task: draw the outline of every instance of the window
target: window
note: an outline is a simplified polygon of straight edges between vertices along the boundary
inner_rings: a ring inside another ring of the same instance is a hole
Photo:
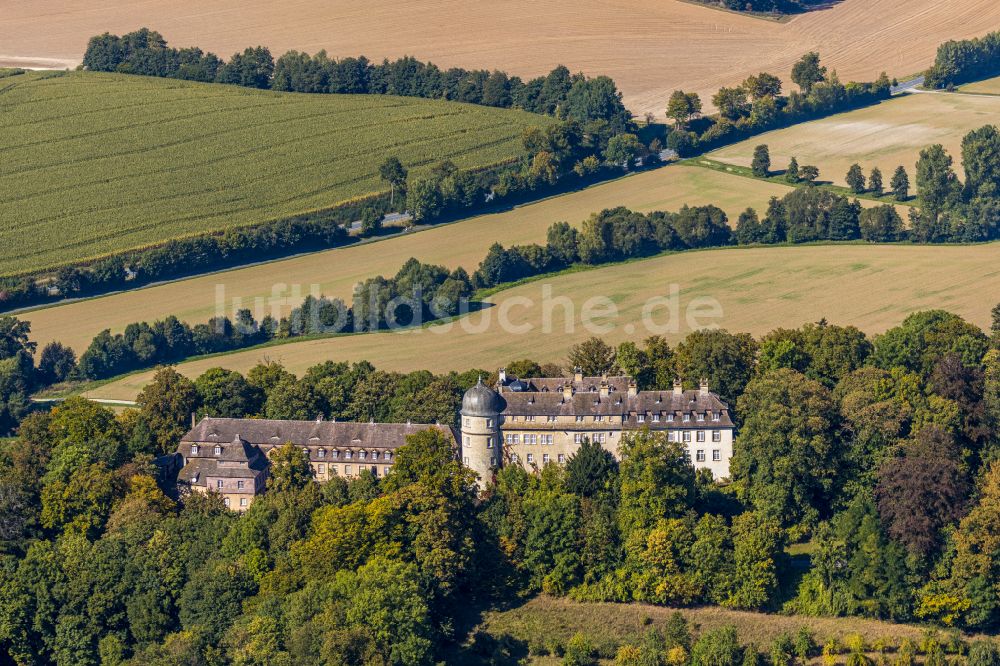
[[[545,445],[553,445],[553,435],[549,434],[542,434],[541,437],[541,443]]]
[[[716,462],[721,461],[721,451],[718,449],[713,449],[712,454],[712,460]]]
[[[463,420],[463,424],[464,426],[469,427],[470,425],[470,419],[468,418],[464,418]]]
[[[463,457],[463,464],[467,466],[469,465],[469,458],[467,457]]]
[[[713,412],[712,420],[716,422],[720,422],[721,413],[717,412],[715,412],[714,414]]]
[[[525,420],[528,422],[534,422],[535,420],[535,416],[531,415],[527,416],[526,415]]]
[[[593,442],[602,444],[606,442],[606,433],[594,433],[592,440]]]
[[[638,416],[637,414],[637,422],[640,423],[645,423],[647,417],[643,414],[639,414]]]
[[[334,459],[338,459],[339,457],[339,450],[334,450],[332,453],[333,460]]]
[[[683,441],[686,442],[690,442],[691,440],[691,431],[684,431],[683,434]]]
[[[344,475],[346,476],[350,476],[352,472],[352,468],[351,465],[345,465],[344,468]]]
[[[224,484],[223,480],[217,480],[217,487],[218,489],[222,489],[224,485]]]
[[[392,452],[390,451],[385,451],[383,455],[383,460],[387,461],[391,461],[392,459]]]
[[[685,413],[682,417],[683,422],[690,422],[690,415],[689,413]]]
[[[350,450],[346,450],[345,452],[345,456],[344,457],[349,460],[352,459],[353,453],[354,452]]]
[[[704,462],[705,460],[705,454],[704,450],[697,450],[696,453],[696,461],[699,462]]]
[[[549,454],[545,453],[542,457],[543,457],[543,464],[547,464],[550,462],[550,458]]]
[[[696,417],[697,421],[702,422],[704,421],[704,414],[702,413],[698,413]]]
[[[231,507],[230,506],[230,499],[227,497],[225,497],[224,500],[224,506],[227,508]]]
[[[661,420],[661,415],[659,414],[653,414],[652,417],[652,421],[655,423],[659,423]]]
[[[721,442],[721,431],[717,430],[713,430],[712,433],[712,441],[715,442]]]
[[[196,445],[191,445],[190,451],[192,456],[193,455],[198,455],[199,451],[199,446],[195,444]]]
[[[526,456],[526,462],[531,465],[534,461],[533,454],[529,452]]]
[[[488,428],[492,428],[493,426],[493,420],[491,419],[486,419],[486,427]]]
[[[244,489],[245,485],[245,483],[243,480],[239,480],[238,482],[237,480],[237,488],[240,489]]]
[[[537,434],[524,434],[523,439],[524,444],[534,445],[538,443]]]
[[[248,499],[246,498],[240,498],[240,507],[244,507],[248,506]]]
[[[672,414],[668,414],[667,417],[667,422],[673,422],[674,420],[674,415]]]
[[[487,438],[487,448],[493,448],[494,442],[494,441],[492,436]]]
[[[584,416],[580,415],[577,415],[575,418],[576,422],[583,422],[584,420]]]
[[[550,422],[556,422],[557,420],[557,416],[552,415],[548,415],[550,416],[547,416],[547,421]]]
[[[322,448],[321,447],[318,451],[318,457],[321,458],[325,458],[326,454],[326,450]]]
[[[520,438],[518,434],[505,434],[505,443],[508,445],[520,444],[519,443]]]
[[[574,436],[574,444],[581,444],[583,440],[584,436],[580,433],[575,433]]]
[[[561,464],[565,463],[565,455],[563,454],[558,454],[558,462]]]
[[[318,473],[321,474],[325,474],[326,472],[326,465],[322,463],[320,463],[317,467]]]
[[[469,436],[465,436],[463,440],[464,445],[467,446],[471,445],[471,439]]]
[[[704,442],[706,438],[705,437],[705,431],[700,430],[696,432],[698,433],[696,438],[698,442]]]
[[[330,473],[333,475],[338,475],[338,466],[336,465],[330,465]]]
[[[511,454],[511,460],[514,464],[519,463],[519,456],[516,454]]]
[[[379,456],[379,452],[377,451],[373,451],[371,456],[372,460],[378,460]]]
[[[390,466],[383,466],[383,475],[388,475],[391,468]]]
[[[595,417],[595,421],[599,422],[603,422],[604,421],[604,417],[603,415],[599,415]]]
[[[222,447],[218,445],[217,444],[214,448],[214,455],[220,455],[222,452]]]
[[[367,452],[363,450],[359,452],[359,459],[363,460],[366,459],[367,455]]]

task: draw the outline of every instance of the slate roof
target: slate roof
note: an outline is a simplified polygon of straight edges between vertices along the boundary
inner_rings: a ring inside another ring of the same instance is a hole
[[[433,424],[367,423],[332,421],[287,421],[283,420],[214,418],[208,417],[203,419],[181,439],[180,452],[188,459],[191,444],[209,445],[207,449],[199,451],[199,456],[212,457],[214,445],[223,443],[225,456],[231,443],[238,435],[245,443],[260,447],[265,451],[289,442],[302,447],[322,447],[328,449],[394,449],[406,444],[406,437],[429,429],[437,429],[456,442],[456,434],[448,426]]]
[[[728,405],[715,394],[705,390],[641,391],[630,395],[628,389],[631,379],[626,376],[600,378],[587,377],[578,382],[563,378],[520,379],[535,390],[507,390],[503,384],[499,388],[506,405],[503,416],[595,416],[616,417],[617,423],[638,424],[636,415],[675,415],[674,422],[669,422],[664,418],[658,423],[646,422],[650,427],[725,428],[733,427]],[[569,382],[574,388],[572,395],[566,397],[563,388]],[[608,388],[607,395],[601,395],[602,381]],[[601,424],[580,424],[585,430]],[[690,414],[689,422],[683,422],[683,414]],[[696,420],[699,414],[703,416],[703,421]],[[720,420],[712,420],[716,414]]]

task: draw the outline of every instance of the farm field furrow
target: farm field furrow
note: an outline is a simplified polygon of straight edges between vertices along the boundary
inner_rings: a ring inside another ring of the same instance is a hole
[[[82,353],[94,335],[106,328],[118,333],[130,322],[159,319],[171,313],[190,323],[204,322],[216,313],[217,289],[222,288],[231,310],[234,297],[250,308],[258,300],[268,303],[267,312],[284,315],[314,286],[325,295],[349,298],[355,283],[375,275],[393,275],[408,258],[473,270],[494,241],[509,245],[544,241],[547,228],[556,221],[568,221],[576,226],[591,213],[621,204],[640,210],[675,210],[684,205],[716,204],[725,210],[733,220],[749,205],[763,210],[771,196],[782,196],[788,187],[686,166],[672,166],[642,173],[495,214],[483,215],[444,226],[363,245],[335,249],[129,292],[32,311],[22,316],[32,323],[33,338],[43,342],[59,340]],[[275,285],[285,285],[277,303],[272,304]],[[297,285],[297,296],[291,294],[292,285]]]
[[[0,276],[38,270],[197,233],[256,223],[329,207],[346,200],[386,189],[376,170],[386,156],[395,155],[416,172],[446,158],[465,168],[498,163],[520,155],[523,129],[553,122],[547,117],[522,112],[430,100],[376,96],[290,94],[123,75],[72,73],[61,76],[34,73],[8,78],[12,85],[0,98],[0,141],[6,147],[0,169],[0,198],[7,203],[0,211]]]
[[[178,370],[193,378],[213,366],[245,371],[263,359],[279,361],[295,374],[327,359],[342,361],[368,360],[381,369],[405,371],[432,368],[437,372],[494,367],[515,358],[529,357],[539,362],[563,362],[571,345],[597,334],[613,345],[627,339],[640,340],[657,331],[675,343],[689,331],[687,309],[694,299],[712,299],[720,307],[721,317],[700,319],[701,325],[716,324],[727,329],[761,335],[777,327],[791,327],[825,318],[833,323],[854,325],[873,335],[901,322],[907,314],[920,309],[944,308],[986,328],[992,301],[982,299],[982,293],[1000,294],[1000,243],[972,246],[882,246],[860,245],[747,248],[688,252],[564,275],[525,284],[496,294],[487,300],[496,305],[457,321],[418,330],[376,333],[299,342],[179,364]],[[96,389],[87,395],[96,398],[131,400],[153,374],[146,371]],[[677,290],[676,330],[669,330],[669,309],[654,310],[653,322],[667,331],[644,326],[641,312],[651,297],[669,297],[673,284]],[[594,324],[608,328],[584,327],[580,316],[584,302],[601,295],[616,305],[619,316],[594,319]],[[570,315],[563,306],[544,307],[545,293],[552,299],[568,298],[575,307]],[[512,328],[500,325],[503,316]]]
[[[800,163],[819,166],[821,179],[844,185],[847,171],[854,162],[860,164],[866,176],[875,165],[881,169],[886,187],[897,166],[904,165],[909,175],[911,186],[915,188],[915,166],[921,150],[935,143],[941,143],[953,158],[956,172],[964,179],[961,167],[961,142],[966,133],[987,124],[995,124],[1000,116],[1000,97],[938,93],[915,93],[866,108],[766,133],[709,153],[709,157],[720,162],[742,166],[750,166],[755,145],[768,144],[773,170],[783,170],[794,155]]]
[[[1000,26],[1000,4],[992,0],[845,0],[781,23],[721,11],[676,0],[514,0],[504,3],[434,0],[419,3],[391,0],[374,4],[360,0],[300,0],[290,5],[266,0],[180,0],[176,2],[121,3],[110,0],[37,0],[11,4],[0,16],[0,64],[18,65],[12,58],[53,58],[74,63],[81,59],[89,37],[108,31],[120,34],[144,26],[159,30],[174,46],[199,46],[226,58],[248,46],[267,45],[276,56],[291,48],[312,53],[325,48],[334,57],[365,55],[374,60],[410,55],[448,67],[503,69],[523,77],[543,74],[559,63],[591,75],[607,74],[616,80],[633,112],[662,114],[671,91],[680,88],[699,92],[707,104],[719,86],[730,85],[764,69],[787,80],[793,62],[806,51],[820,51],[826,64],[844,79],[871,80],[882,70],[900,78],[923,70],[932,62],[937,45],[947,40],[980,36]]]

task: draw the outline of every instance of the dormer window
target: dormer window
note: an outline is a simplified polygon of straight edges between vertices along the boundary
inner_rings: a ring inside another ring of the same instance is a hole
[[[218,445],[217,444],[214,448],[214,455],[221,455],[222,451],[222,447]]]
[[[581,415],[577,415],[575,418],[576,422],[583,422],[584,420],[584,416]]]
[[[528,422],[533,422],[535,421],[535,417],[533,415],[529,415],[525,417],[525,420]]]
[[[353,452],[351,450],[347,450],[346,452],[345,450],[345,459],[352,459]]]
[[[332,453],[332,458],[334,459],[338,459],[339,457],[339,450],[333,450]]]
[[[721,413],[717,412],[712,413],[712,420],[716,422],[720,421],[720,419]]]
[[[657,423],[661,421],[661,415],[659,414],[653,414],[652,417],[652,422]]]
[[[547,421],[550,422],[556,422],[558,416],[550,415],[547,417]]]
[[[684,413],[682,418],[683,422],[690,422],[690,414],[688,413]]]
[[[674,420],[674,415],[672,414],[668,414],[667,417],[667,422],[673,422]]]
[[[603,415],[599,415],[595,417],[595,421],[599,422],[603,422],[604,421],[604,417]]]
[[[697,416],[697,421],[702,422],[704,421],[704,414],[702,413],[698,413]]]
[[[363,459],[362,460],[366,459],[367,455],[367,452],[363,450],[359,452],[359,459]]]
[[[372,460],[378,460],[379,456],[379,452],[377,451],[373,451],[371,455]]]
[[[199,446],[196,444],[192,444],[190,450],[191,455],[195,456],[199,454]]]
[[[638,414],[637,417],[637,422],[640,423],[644,423],[647,417],[643,414]]]
[[[323,447],[318,450],[318,454],[317,454],[319,458],[325,458],[326,456],[326,451]]]
[[[389,451],[385,451],[383,455],[383,459],[386,461],[390,461],[392,458],[392,453]]]

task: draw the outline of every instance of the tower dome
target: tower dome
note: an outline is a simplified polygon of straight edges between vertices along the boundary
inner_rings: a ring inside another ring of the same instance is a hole
[[[466,391],[463,397],[461,411],[462,416],[475,417],[493,417],[503,412],[506,404],[498,393],[483,384],[480,377],[476,385]]]

